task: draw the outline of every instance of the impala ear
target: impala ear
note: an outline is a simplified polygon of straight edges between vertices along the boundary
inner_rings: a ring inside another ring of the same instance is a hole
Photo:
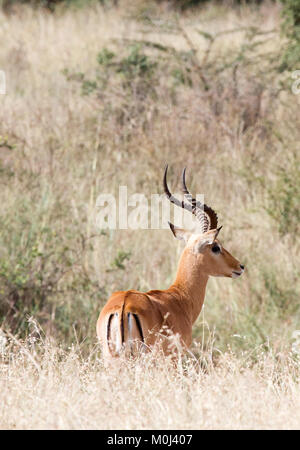
[[[219,233],[222,228],[222,226],[220,226],[220,227],[216,229],[213,240],[214,241],[217,237]]]
[[[191,232],[180,228],[173,225],[172,223],[168,222],[169,225],[174,237],[180,240],[184,240],[186,243],[191,235]]]

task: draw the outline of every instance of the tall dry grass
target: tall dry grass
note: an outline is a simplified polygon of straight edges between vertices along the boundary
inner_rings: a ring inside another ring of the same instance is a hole
[[[141,356],[136,360],[124,360],[110,367],[104,367],[97,346],[91,351],[89,357],[82,356],[82,346],[74,344],[68,351],[42,338],[29,338],[26,343],[7,336],[6,349],[2,348],[0,370],[0,429],[201,429],[298,429],[300,408],[299,395],[299,363],[292,354],[267,354],[261,349],[256,349],[258,360],[256,364],[251,363],[251,355],[246,353],[238,356],[231,353],[221,354],[217,364],[213,363],[211,348],[202,353],[199,359],[190,356],[180,360],[176,368],[168,359],[150,354]]]
[[[292,95],[284,77],[275,70],[281,47],[278,6],[267,2],[260,6],[228,7],[212,3],[179,17],[163,3],[155,6],[150,2],[121,2],[118,8],[106,9],[99,6],[51,13],[19,7],[9,17],[0,12],[0,69],[6,72],[7,94],[0,97],[0,317],[2,329],[21,339],[27,339],[29,317],[36,317],[48,337],[61,344],[11,344],[1,364],[1,427],[33,428],[194,427],[297,427],[298,364],[297,355],[291,354],[295,333],[300,327],[299,304],[299,96]],[[95,323],[101,308],[113,290],[133,288],[143,290],[168,287],[173,281],[182,247],[167,230],[99,230],[95,225],[97,195],[103,192],[118,193],[119,185],[127,185],[129,194],[143,191],[150,200],[150,193],[162,192],[162,173],[166,161],[171,165],[170,183],[175,190],[183,165],[188,166],[189,187],[205,194],[205,200],[215,208],[223,226],[221,239],[227,249],[246,265],[246,272],[240,280],[209,279],[204,309],[194,328],[196,359],[211,351],[213,361],[206,370],[192,359],[181,371],[167,370],[163,362],[153,367],[148,357],[134,365],[129,362],[122,369],[127,376],[119,377],[117,369],[110,374],[98,359],[88,355],[96,351]],[[99,65],[99,55],[105,49],[114,53],[114,65]],[[134,47],[137,73],[128,64]],[[166,47],[166,53],[154,47],[154,43]],[[146,72],[141,69],[146,56]],[[145,43],[136,48],[136,41]]]

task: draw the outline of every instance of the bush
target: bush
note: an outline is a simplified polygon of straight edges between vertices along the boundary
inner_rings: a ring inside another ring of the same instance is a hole
[[[283,18],[282,27],[282,31],[283,35],[287,37],[288,41],[282,60],[280,67],[280,71],[289,70],[294,70],[299,69],[300,61],[300,0],[281,0],[283,4],[283,9],[282,14]]]
[[[114,50],[104,47],[98,55],[94,78],[82,73],[73,74],[66,68],[64,73],[70,81],[80,82],[82,95],[95,95],[103,121],[114,119],[122,136],[128,138],[131,133],[130,129],[136,128],[140,123],[145,129],[149,124],[149,118],[156,116],[150,113],[160,103],[162,90],[174,106],[183,92],[197,92],[201,99],[205,98],[208,113],[202,118],[208,128],[212,125],[211,116],[217,120],[223,113],[226,120],[234,115],[234,119],[238,121],[240,129],[245,133],[250,127],[260,126],[264,133],[267,131],[265,112],[271,109],[279,91],[274,80],[274,68],[279,55],[272,52],[266,55],[262,52],[258,57],[257,50],[265,45],[271,32],[263,32],[255,27],[243,28],[243,40],[240,46],[233,50],[228,50],[220,57],[212,56],[213,50],[223,37],[224,32],[210,33],[195,29],[206,41],[206,50],[201,58],[177,19],[173,25],[177,32],[184,40],[189,49],[177,50],[173,47],[145,40],[139,41],[126,39],[113,42]],[[262,109],[262,99],[268,85],[273,87],[264,98],[266,108]],[[241,32],[241,28],[227,32],[230,33]]]
[[[14,5],[19,4],[28,4],[36,8],[40,7],[45,8],[51,11],[54,11],[55,7],[60,4],[63,4],[67,6],[82,6],[89,3],[97,1],[101,3],[105,3],[105,0],[0,0],[0,6],[6,11],[10,11]]]
[[[105,297],[105,289],[89,277],[82,266],[82,256],[86,249],[86,240],[78,231],[77,238],[74,228],[61,226],[58,211],[65,208],[58,202],[53,202],[52,206],[47,205],[51,210],[51,227],[44,224],[48,221],[45,216],[46,212],[38,202],[35,206],[24,197],[20,203],[17,199],[14,208],[17,212],[13,217],[9,214],[0,216],[0,325],[21,336],[25,336],[28,331],[28,320],[32,315],[37,319],[45,331],[68,340],[68,336],[73,338],[75,326],[79,338],[94,337],[95,322],[99,311],[99,305],[95,300],[95,294],[100,299]]]
[[[0,0],[0,5],[6,10],[10,10],[13,5],[18,4],[29,4],[35,7],[44,7],[52,11],[53,11],[58,4],[63,4],[67,6],[83,6],[94,1],[103,4],[103,5],[113,7],[119,4],[119,0]],[[190,8],[197,7],[209,2],[209,0],[153,0],[153,3],[166,3],[171,5],[175,9],[179,10],[184,11]],[[232,0],[231,2],[234,7],[234,4],[249,3],[260,4],[265,0]],[[223,3],[225,0],[218,0],[215,2]]]
[[[268,194],[268,199],[267,212],[275,221],[277,225],[279,233],[282,235],[290,234],[291,235],[295,235],[299,234],[300,228],[300,212],[299,208],[300,200],[300,163],[299,158],[296,154],[288,163],[286,167],[279,167],[276,171],[276,177],[273,183],[270,183],[266,186]]]

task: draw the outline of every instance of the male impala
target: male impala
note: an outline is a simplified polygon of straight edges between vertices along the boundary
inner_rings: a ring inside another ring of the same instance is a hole
[[[217,237],[221,227],[217,228],[217,216],[213,209],[195,200],[188,191],[185,182],[185,168],[182,174],[182,184],[185,201],[181,201],[174,197],[170,192],[167,185],[167,167],[166,167],[163,180],[165,193],[171,202],[189,211],[196,216],[199,222],[196,230],[190,231],[179,228],[169,223],[171,229],[175,237],[184,241],[186,245],[179,262],[176,278],[171,287],[166,290],[152,290],[145,293],[133,290],[117,292],[113,293],[101,312],[97,324],[97,334],[102,344],[104,356],[119,356],[123,348],[126,353],[133,354],[137,348],[137,342],[145,348],[150,348],[169,333],[179,334],[181,342],[186,347],[190,346],[192,339],[192,326],[200,314],[204,300],[206,286],[209,276],[222,276],[234,278],[241,276],[245,268],[220,244]],[[163,350],[166,354],[170,351],[168,339],[162,339],[161,345]]]

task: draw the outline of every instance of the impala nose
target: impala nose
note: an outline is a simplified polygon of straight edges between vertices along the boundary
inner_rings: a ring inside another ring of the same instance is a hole
[[[245,266],[241,264],[240,263],[240,267],[243,271]]]

